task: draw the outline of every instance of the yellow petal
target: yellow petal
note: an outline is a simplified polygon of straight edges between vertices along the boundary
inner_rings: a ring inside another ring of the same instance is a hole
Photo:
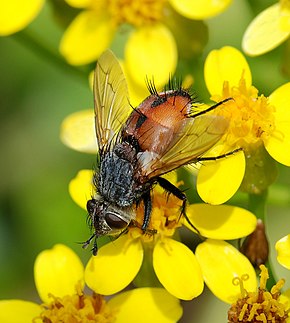
[[[94,172],[93,170],[89,170],[85,169],[79,171],[75,178],[70,181],[69,186],[69,191],[70,195],[76,204],[80,206],[82,208],[86,210],[87,201],[94,195],[94,191],[93,180],[92,182]]]
[[[86,8],[92,5],[93,4],[93,0],[65,0],[66,3],[73,7],[78,8]]]
[[[290,34],[290,30],[284,32],[280,27],[280,4],[278,3],[269,7],[258,15],[256,17],[250,24],[247,29],[243,37],[242,44],[243,51],[248,55],[255,56],[263,54],[273,49],[279,45],[283,42],[288,38]]]
[[[90,258],[85,270],[85,279],[88,286],[97,293],[105,295],[113,294],[125,288],[136,276],[141,266],[143,258],[143,250],[142,245],[139,239],[132,240],[128,235],[123,235],[112,242],[100,248],[97,255]]]
[[[143,84],[136,83],[134,79],[131,74],[127,71],[127,65],[123,62],[125,61],[121,61],[121,65],[125,75],[125,80],[126,78],[129,93],[130,103],[133,107],[137,107],[145,98],[149,96],[150,92],[149,94],[148,88],[146,84],[143,79]]]
[[[153,253],[153,264],[155,272],[159,280],[166,290],[179,299],[190,300],[198,296],[202,293],[204,285],[200,268],[195,256],[189,248],[183,244],[170,238],[164,238],[156,243]]]
[[[19,300],[1,300],[0,303],[0,322],[7,323],[31,323],[34,317],[35,318],[36,317],[41,313],[42,309],[39,305],[31,302]]]
[[[236,277],[242,278],[243,275],[248,275],[248,280],[243,281],[244,287],[248,292],[256,292],[257,284],[255,271],[249,260],[230,244],[223,241],[209,239],[197,246],[196,253],[197,259],[202,269],[204,279],[207,285],[214,295],[223,301],[229,303],[234,303],[240,296],[240,288],[233,283],[233,279]]]
[[[226,240],[236,239],[247,236],[255,230],[257,221],[255,215],[244,209],[237,207],[226,205],[215,206],[204,204],[194,204],[188,206],[186,210],[187,216],[192,224],[198,229],[201,235],[208,238]],[[183,222],[188,228],[192,230],[192,228],[185,219]]]
[[[290,234],[289,234],[278,241],[277,242],[275,246],[275,248],[277,252],[277,259],[280,264],[288,269],[290,269]]]
[[[93,110],[90,109],[76,112],[66,117],[62,122],[60,136],[63,143],[69,147],[78,151],[96,154],[98,150],[96,137],[95,130],[95,118]]]
[[[182,315],[182,307],[181,307],[178,299],[169,294],[166,290],[159,288],[140,288],[121,293],[109,300],[108,305],[117,312],[115,323],[126,323],[131,322],[146,323],[150,322],[167,323],[173,323],[178,321]],[[146,306],[140,306],[140,300]]]
[[[224,11],[227,7],[231,4],[232,0],[223,0],[219,1],[209,0],[170,0],[171,4],[176,11],[182,15],[190,19],[200,20],[209,18],[217,15]]]
[[[18,0],[10,0],[1,2],[0,19],[0,36],[4,36],[12,34],[19,31],[24,28],[33,21],[38,14],[42,8],[45,0],[32,0],[28,1]]]
[[[175,71],[177,63],[177,50],[174,38],[169,29],[161,24],[153,24],[155,25],[146,26],[136,29],[130,36],[125,47],[125,59],[124,63],[133,80],[143,87],[147,76],[150,79],[154,78],[154,82],[157,88],[162,87],[168,80],[170,75],[173,75]]]
[[[269,99],[269,103],[275,107],[275,131],[271,135],[271,136],[264,141],[265,147],[271,156],[276,160],[281,163],[285,165],[290,166],[290,153],[289,155],[290,147],[290,111],[289,107],[290,95],[290,83],[286,83],[277,89],[270,95]]]
[[[83,65],[95,61],[105,49],[109,47],[115,32],[115,28],[111,24],[108,16],[103,13],[98,14],[94,11],[83,11],[76,17],[65,32],[60,44],[60,52],[71,65]]]
[[[34,269],[35,282],[40,298],[45,302],[52,301],[48,296],[49,293],[57,297],[62,297],[66,295],[71,295],[76,294],[76,287],[80,287],[83,288],[84,284],[83,278],[84,276],[84,269],[81,261],[77,255],[69,248],[65,245],[57,244],[51,249],[42,251],[37,257],[35,262]]]
[[[238,152],[233,155],[216,161],[204,162],[200,168],[197,179],[197,189],[198,193],[203,200],[208,203],[216,205],[224,203],[234,195],[238,189],[242,181],[244,175],[245,169],[245,158],[243,152]]]
[[[241,52],[233,47],[226,46],[218,50],[214,50],[210,52],[206,59],[204,69],[204,76],[207,87],[211,95],[221,94],[222,92],[224,81],[228,81],[230,86],[238,86],[242,75],[244,76],[247,86],[250,86],[252,82],[251,73],[249,66],[245,58]]]

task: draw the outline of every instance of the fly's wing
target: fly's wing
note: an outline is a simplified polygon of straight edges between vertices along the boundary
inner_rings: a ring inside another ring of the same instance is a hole
[[[182,166],[196,162],[202,155],[217,143],[228,127],[228,120],[221,116],[207,115],[206,114],[198,117],[187,119],[185,125],[174,141],[162,155],[158,155],[153,153],[147,152],[140,153],[138,156],[140,162],[144,173],[149,178],[160,176],[177,168]]]
[[[95,123],[96,133],[99,150],[102,151],[110,148],[111,140],[116,140],[116,136],[122,125],[128,117],[131,111],[129,100],[127,85],[123,71],[115,55],[110,50],[106,50],[99,58],[96,67],[94,77],[94,97]]]

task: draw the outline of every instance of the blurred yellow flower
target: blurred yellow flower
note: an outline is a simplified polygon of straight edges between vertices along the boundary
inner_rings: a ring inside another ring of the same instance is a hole
[[[136,277],[143,263],[150,259],[157,277],[159,281],[169,293],[181,299],[189,300],[201,294],[203,290],[204,280],[216,296],[227,302],[232,302],[237,295],[231,283],[231,278],[225,282],[225,277],[234,277],[238,273],[249,272],[251,277],[247,284],[250,291],[256,288],[255,272],[248,259],[222,239],[234,239],[245,236],[252,232],[256,225],[256,217],[248,211],[237,207],[229,206],[213,206],[202,204],[189,205],[186,210],[187,216],[192,225],[198,229],[201,236],[208,238],[197,247],[196,255],[185,245],[173,238],[177,228],[184,224],[191,230],[195,231],[187,221],[180,218],[180,201],[172,196],[168,197],[161,188],[155,187],[153,197],[153,207],[148,234],[144,234],[140,228],[143,220],[144,211],[142,205],[136,210],[136,218],[128,228],[127,233],[122,235],[112,242],[100,248],[97,255],[92,257],[85,270],[85,276],[88,286],[97,292],[106,295],[117,292],[125,287]],[[71,182],[69,186],[70,194],[78,205],[85,209],[87,198],[93,194],[92,178],[93,172],[89,170],[82,170]],[[167,178],[177,186],[176,173],[170,173]]]
[[[277,3],[267,8],[257,15],[247,28],[243,37],[242,44],[243,51],[247,54],[253,56],[257,56],[265,53],[270,51],[278,46],[287,39],[289,38],[290,34],[290,0],[281,0]]]
[[[120,294],[112,298],[107,302],[102,296],[95,293],[88,295],[84,293],[84,268],[79,258],[72,250],[65,246],[59,244],[54,246],[51,250],[46,250],[40,253],[35,262],[34,270],[36,287],[44,304],[40,305],[31,302],[19,300],[0,300],[0,321],[7,323],[50,322],[84,322],[123,323],[135,322],[138,316],[138,322],[148,323],[156,320],[163,323],[172,323],[178,321],[182,315],[182,309],[178,300],[169,294],[164,289],[158,288],[142,288],[129,291]],[[139,307],[141,298],[143,307]]]
[[[256,168],[251,170],[252,181],[246,185],[249,193],[259,193],[268,187],[267,176],[271,176],[271,169],[267,173],[263,168],[266,164],[263,154],[264,147],[273,159],[285,165],[290,166],[290,111],[288,107],[290,99],[290,82],[278,87],[269,97],[258,95],[258,91],[252,84],[251,71],[245,58],[237,49],[228,46],[220,49],[211,51],[205,61],[204,74],[206,84],[212,100],[217,102],[226,98],[233,98],[225,108],[213,111],[229,119],[230,125],[220,142],[207,153],[208,156],[218,156],[240,147],[244,149],[230,158],[224,158],[217,161],[204,163],[200,168],[197,179],[197,190],[204,201],[214,204],[219,204],[228,200],[238,189],[243,179],[245,172],[245,166],[253,162]],[[255,175],[261,167],[264,178],[255,181]]]
[[[226,9],[230,5],[231,0],[216,1],[188,0],[177,1],[173,0],[145,0],[131,1],[112,0],[108,1],[102,0],[65,0],[70,5],[77,8],[83,9],[66,30],[60,44],[60,51],[69,63],[75,65],[86,64],[97,60],[101,53],[110,46],[118,29],[125,24],[131,31],[125,45],[124,52],[124,61],[127,71],[134,82],[140,86],[144,86],[145,75],[154,76],[154,80],[157,87],[162,86],[168,81],[168,75],[174,74],[177,63],[177,45],[173,35],[176,30],[170,30],[167,23],[171,18],[172,7],[183,17],[194,19],[204,19],[218,14]]]
[[[275,248],[277,252],[277,259],[280,264],[290,270],[290,234],[288,234],[288,235],[282,238],[278,241],[276,243]]]
[[[31,23],[38,14],[42,8],[44,4],[45,0],[32,0],[28,1],[16,0],[11,0],[7,1],[1,1],[0,20],[0,36],[6,36],[14,33],[24,29],[27,25]]]

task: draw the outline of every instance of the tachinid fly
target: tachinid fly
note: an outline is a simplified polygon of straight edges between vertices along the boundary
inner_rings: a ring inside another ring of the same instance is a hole
[[[94,239],[93,255],[97,253],[96,238],[105,235],[116,235],[122,233],[135,218],[134,206],[143,200],[144,206],[144,220],[140,226],[144,233],[149,225],[152,206],[151,193],[153,185],[157,183],[163,188],[183,201],[181,213],[185,217],[186,196],[183,192],[161,176],[179,167],[207,159],[202,157],[204,153],[212,147],[221,138],[228,126],[228,121],[222,117],[206,113],[231,99],[227,99],[207,109],[195,113],[193,109],[194,100],[188,91],[179,86],[174,89],[169,83],[169,89],[158,93],[152,83],[148,82],[150,94],[135,110],[130,106],[126,80],[116,57],[108,50],[102,54],[98,61],[95,72],[94,85],[95,127],[100,159],[93,179],[96,191],[95,195],[87,203],[87,209],[94,232],[90,239],[84,243],[84,248]]]

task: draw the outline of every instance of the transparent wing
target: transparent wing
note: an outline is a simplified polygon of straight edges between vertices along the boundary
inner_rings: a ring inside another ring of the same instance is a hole
[[[110,50],[106,50],[100,57],[97,63],[94,76],[95,125],[97,139],[99,150],[107,149],[112,141],[116,139],[116,136],[122,125],[125,122],[132,110],[129,103],[129,99],[127,85],[123,71],[115,55]]]
[[[170,145],[166,151],[160,156],[148,152],[140,153],[138,157],[141,163],[146,176],[149,178],[160,176],[181,166],[197,162],[197,160],[213,146],[217,143],[228,127],[228,122],[223,116],[206,115],[206,114],[195,118],[189,119],[183,129],[176,137],[172,145]]]

